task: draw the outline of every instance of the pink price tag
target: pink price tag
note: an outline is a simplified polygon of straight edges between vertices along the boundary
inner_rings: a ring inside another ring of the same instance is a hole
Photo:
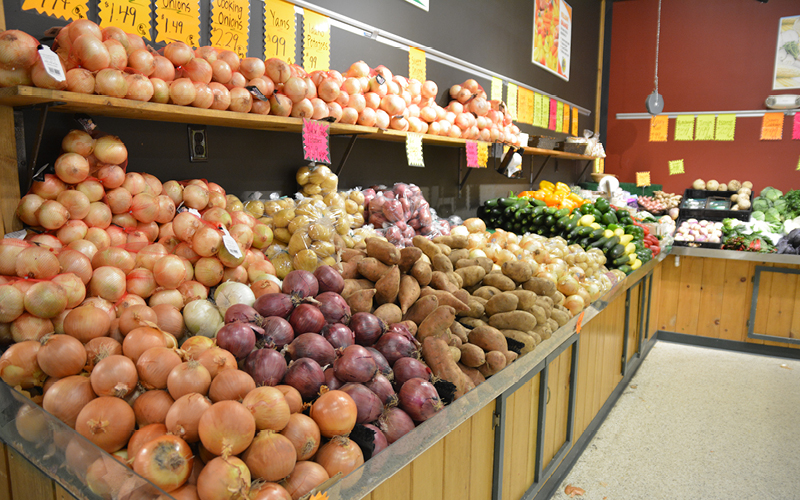
[[[476,141],[468,140],[466,142],[466,149],[467,167],[472,168],[479,168],[478,149],[478,145]]]
[[[302,134],[304,159],[310,161],[326,163],[330,164],[329,133],[329,124],[325,122],[321,122],[303,119],[303,127]]]
[[[800,112],[796,112],[793,119],[793,128],[792,139],[795,140],[800,140]]]
[[[555,130],[557,121],[557,106],[558,102],[554,99],[550,99],[550,103],[549,126],[547,127],[551,130]]]

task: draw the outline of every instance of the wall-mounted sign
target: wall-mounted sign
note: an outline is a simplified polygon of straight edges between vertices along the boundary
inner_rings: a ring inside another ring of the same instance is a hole
[[[247,58],[249,29],[249,3],[245,0],[211,0],[210,45],[220,49],[234,51],[241,58]]]
[[[782,89],[795,89],[800,88],[800,16],[793,16],[791,17],[785,17],[780,19],[777,47],[775,70],[773,81],[773,90]]]
[[[181,41],[194,48],[200,47],[200,31],[199,0],[165,0],[156,3],[156,42],[164,42]]]
[[[296,19],[294,5],[282,0],[265,0],[265,53],[265,59],[276,57],[290,64],[295,64]]]
[[[426,11],[430,10],[429,9],[429,6],[430,0],[405,0],[408,2]]]
[[[534,5],[532,62],[557,75],[565,80],[569,81],[571,45],[572,9],[564,0],[535,0]]]

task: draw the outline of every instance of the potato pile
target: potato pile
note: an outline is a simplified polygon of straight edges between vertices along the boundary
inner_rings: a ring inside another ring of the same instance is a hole
[[[643,196],[638,198],[638,204],[647,211],[654,212],[661,212],[669,209],[679,207],[682,197],[680,194],[667,193],[659,190],[660,191],[654,191],[654,196],[652,197]]]
[[[518,355],[529,352],[570,319],[571,315],[562,305],[564,297],[550,280],[534,277],[530,264],[520,261],[509,261],[499,267],[488,257],[469,258],[467,236],[439,236],[432,241],[419,235],[412,239],[413,246],[400,249],[381,238],[366,238],[363,249],[348,249],[341,254],[345,285],[342,295],[347,300],[352,312],[371,312],[389,324],[404,323],[422,346],[423,357],[436,376],[455,383],[458,397],[514,361]]]

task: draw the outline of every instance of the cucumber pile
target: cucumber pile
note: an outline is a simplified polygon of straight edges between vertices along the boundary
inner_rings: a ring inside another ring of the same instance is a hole
[[[478,217],[484,220],[488,228],[498,228],[518,234],[532,233],[548,237],[562,237],[570,244],[577,244],[587,250],[594,248],[601,249],[607,258],[606,266],[611,269],[615,268],[629,274],[651,259],[654,255],[644,242],[645,230],[638,222],[633,219],[627,210],[614,208],[605,200],[601,198],[592,203],[586,203],[573,210],[548,207],[543,201],[532,199],[511,196],[486,201],[478,210]]]

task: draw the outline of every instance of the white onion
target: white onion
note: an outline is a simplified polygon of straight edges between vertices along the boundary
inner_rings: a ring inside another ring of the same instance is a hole
[[[224,315],[229,307],[235,304],[244,304],[252,307],[256,299],[254,294],[250,287],[241,283],[231,281],[220,284],[217,288],[214,295],[214,299],[222,315]]]
[[[192,335],[200,335],[213,338],[218,330],[224,325],[223,317],[218,308],[207,300],[197,300],[187,303],[183,310],[184,321],[187,328]]]

